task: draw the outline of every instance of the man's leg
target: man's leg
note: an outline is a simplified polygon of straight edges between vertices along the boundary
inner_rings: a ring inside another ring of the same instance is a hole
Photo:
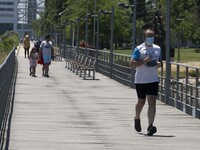
[[[156,110],[156,100],[157,96],[149,95],[148,97],[147,95],[148,105],[148,117],[149,125],[151,125],[152,123],[152,126],[155,118]]]
[[[46,73],[47,64],[45,64],[47,63],[43,64],[43,69],[42,67],[43,74],[45,77]]]
[[[147,129],[147,135],[151,136],[155,133],[157,132],[157,128],[154,126],[153,125],[155,117],[156,111],[156,100],[157,96],[149,95],[148,97],[147,95],[148,102],[148,106],[149,104],[148,109],[148,117],[149,125]]]
[[[44,66],[43,70],[44,68],[44,76],[49,77],[48,73],[49,71],[49,63],[45,63]]]
[[[145,105],[145,103],[146,99],[142,99],[138,98],[138,101],[135,107],[135,119],[140,119],[140,115],[144,105]]]
[[[49,64],[47,64],[46,75],[49,75]]]
[[[142,128],[141,127],[140,115],[146,100],[147,99],[142,99],[138,98],[138,101],[135,107],[135,112],[134,125],[135,123],[134,127],[137,132],[141,132]]]

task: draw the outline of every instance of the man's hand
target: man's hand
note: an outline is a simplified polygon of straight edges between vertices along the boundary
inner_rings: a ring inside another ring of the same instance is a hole
[[[162,63],[158,61],[157,62],[157,66],[158,68],[162,67]]]
[[[131,60],[130,65],[130,67],[137,67],[143,65],[152,60],[153,59],[149,56],[141,60],[135,61],[137,60]]]

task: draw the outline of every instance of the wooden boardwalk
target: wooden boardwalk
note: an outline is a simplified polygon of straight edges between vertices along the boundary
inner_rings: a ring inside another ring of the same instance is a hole
[[[50,69],[50,78],[41,77],[41,65],[37,66],[37,78],[29,77],[29,69],[28,60],[23,57],[23,49],[20,49],[18,56],[19,65],[13,114],[12,118],[9,145],[9,150],[196,150],[200,148],[199,142],[200,140],[200,120],[190,116],[172,107],[166,105],[158,101],[157,106],[157,113],[155,122],[158,132],[152,137],[146,136],[147,122],[147,106],[145,106],[142,115],[142,133],[139,134],[135,132],[132,126],[134,112],[134,108],[137,98],[135,90],[123,85],[100,74],[96,73],[97,80],[84,80],[65,68],[65,63],[62,61],[52,62]]]

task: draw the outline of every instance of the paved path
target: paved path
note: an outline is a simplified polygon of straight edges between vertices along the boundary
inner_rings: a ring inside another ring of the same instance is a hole
[[[166,105],[160,102],[157,103],[157,114],[155,124],[159,131],[152,137],[145,136],[147,125],[147,115],[146,117],[147,106],[145,106],[142,115],[142,133],[138,134],[133,130],[132,125],[135,104],[137,100],[135,90],[121,84],[102,75],[97,73],[97,80],[84,80],[65,68],[65,62],[52,62],[50,69],[50,78],[41,77],[41,65],[37,66],[37,78],[31,77],[29,75],[28,59],[24,58],[22,49],[20,49],[18,56],[19,67],[17,81],[13,116],[12,119],[9,150],[196,150],[200,148],[200,120],[187,115],[180,111],[172,107]]]

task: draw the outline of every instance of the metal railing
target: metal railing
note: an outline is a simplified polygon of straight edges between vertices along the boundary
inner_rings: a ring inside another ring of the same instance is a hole
[[[1,65],[0,63],[0,147],[1,147],[0,149],[4,149],[2,148],[5,147],[6,140],[8,135],[10,124],[9,126],[12,112],[13,105],[14,91],[16,76],[17,70],[16,72],[17,66],[15,54],[15,50],[16,48],[14,47],[5,60]]]
[[[168,104],[172,106],[177,108],[182,111],[196,117],[196,118],[200,118],[200,112],[199,81],[199,73],[200,67],[193,67],[185,65],[178,63],[170,62],[172,75],[170,79],[170,94]],[[64,46],[62,46],[63,55],[67,58],[71,58],[74,53],[80,53],[86,55],[90,55],[90,56],[98,59],[96,62],[96,71],[113,79],[123,84],[134,88],[134,79],[135,69],[129,67],[129,63],[132,58],[128,55],[113,53],[113,61],[110,60],[110,51],[104,50],[98,50],[98,57],[96,57],[96,50],[88,48],[79,48],[71,46],[65,46],[65,52],[64,50]],[[159,93],[158,98],[160,101],[165,102],[165,80],[166,82],[165,64],[163,68],[159,69],[159,77],[160,81],[159,86]]]
[[[170,96],[168,97],[169,101],[169,105],[173,106],[182,111],[197,118],[200,118],[200,99],[199,94],[200,90],[199,81],[199,72],[200,68],[198,67],[185,65],[180,63],[170,62],[172,75],[171,74],[170,82],[171,80],[170,85],[169,90],[170,88]],[[162,68],[160,71],[161,75],[160,76],[160,85],[159,98],[162,102],[165,98],[165,92],[164,94],[165,88],[165,76],[162,74],[165,74],[165,70]]]

